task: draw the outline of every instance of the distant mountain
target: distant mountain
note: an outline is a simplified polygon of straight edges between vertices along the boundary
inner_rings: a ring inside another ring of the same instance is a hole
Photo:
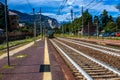
[[[11,11],[17,14],[18,14],[19,18],[19,22],[26,23],[28,23],[33,24],[34,20],[34,18],[35,18],[37,25],[39,28],[40,22],[40,14],[38,14],[34,15],[36,16],[25,13],[23,13],[19,11],[13,10],[9,10]],[[48,17],[48,16],[41,15],[41,19],[42,25],[44,28],[55,28],[59,26],[59,24],[56,19]]]

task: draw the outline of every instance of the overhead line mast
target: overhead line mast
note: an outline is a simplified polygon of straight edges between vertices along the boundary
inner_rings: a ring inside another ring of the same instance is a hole
[[[7,51],[8,62],[8,66],[10,66],[10,61],[9,48],[9,42],[8,29],[8,11],[7,0],[5,0],[5,20],[6,32],[6,39]]]

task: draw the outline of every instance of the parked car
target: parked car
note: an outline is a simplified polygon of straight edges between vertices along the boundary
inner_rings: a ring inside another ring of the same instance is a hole
[[[114,32],[110,34],[110,36],[115,37],[116,36],[116,32]]]
[[[103,34],[99,34],[99,37],[103,37]]]
[[[0,36],[3,34],[3,30],[1,28],[0,31]]]
[[[109,37],[110,35],[110,33],[104,33],[103,36],[105,37]]]
[[[120,37],[120,32],[116,32],[115,36],[116,34],[116,37]]]

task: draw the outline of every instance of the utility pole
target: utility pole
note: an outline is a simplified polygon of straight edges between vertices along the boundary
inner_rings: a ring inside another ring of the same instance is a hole
[[[78,33],[77,34],[79,39],[79,26],[77,22],[78,29]]]
[[[40,31],[42,39],[43,37],[43,31],[42,26],[41,15],[41,7],[40,9]]]
[[[90,25],[89,27],[89,21],[88,24],[88,39],[90,35],[90,27],[89,29]]]
[[[73,20],[73,10],[71,9],[71,24]],[[74,26],[73,26],[73,30],[74,30]],[[74,25],[74,24],[73,24]]]
[[[69,32],[69,37],[70,35],[70,26],[68,26]],[[70,24],[70,19],[66,18],[69,22]]]
[[[62,23],[62,35],[64,38],[64,27]]]
[[[82,37],[84,34],[84,26],[83,15],[83,5],[82,8],[82,12],[81,10],[82,18]]]
[[[34,45],[36,42],[36,23],[35,20],[36,22],[35,17],[35,9],[33,7],[33,11],[34,19]]]
[[[99,30],[98,26],[99,28],[98,24],[98,20],[96,26],[97,24],[97,40],[99,36],[98,37],[99,32],[98,28]]]
[[[8,66],[10,66],[10,61],[9,48],[9,44],[8,31],[8,11],[7,0],[5,0],[5,20],[6,32],[6,39],[7,51],[8,62]]]

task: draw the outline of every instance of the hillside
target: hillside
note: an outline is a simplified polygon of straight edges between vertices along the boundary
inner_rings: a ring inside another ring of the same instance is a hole
[[[56,19],[51,18],[47,16],[41,15],[42,26],[45,28],[54,28],[59,26],[59,24]],[[23,22],[33,24],[34,20],[34,16],[26,13],[23,13],[19,11],[13,10],[9,10],[11,11],[17,14],[18,14],[19,18],[19,22]],[[35,17],[38,28],[40,24],[40,14],[36,14]]]

